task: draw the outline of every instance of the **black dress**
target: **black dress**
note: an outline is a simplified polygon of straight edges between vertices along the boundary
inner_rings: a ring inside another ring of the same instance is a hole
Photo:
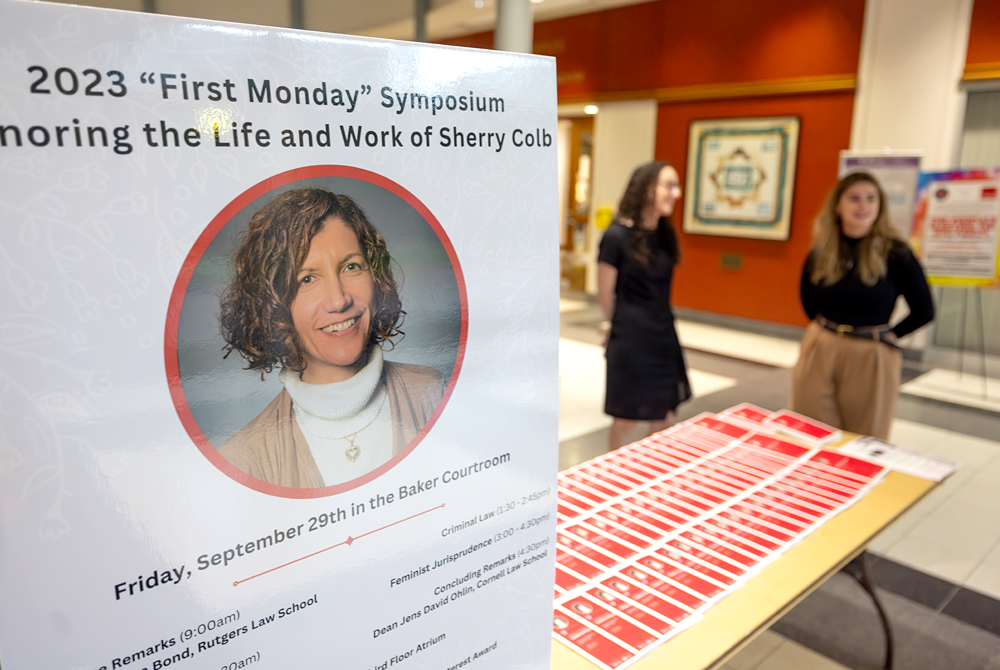
[[[642,265],[631,250],[631,230],[615,222],[607,230],[600,244],[599,260],[615,267],[618,271],[615,293],[615,307],[606,354],[607,374],[605,413],[623,419],[650,421],[661,420],[681,403],[691,397],[685,362],[675,329],[670,297],[674,262],[657,233],[650,231],[648,241],[653,256],[646,267]]]

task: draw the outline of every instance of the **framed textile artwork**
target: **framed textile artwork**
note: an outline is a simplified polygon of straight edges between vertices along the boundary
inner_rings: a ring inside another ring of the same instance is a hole
[[[683,230],[687,233],[779,240],[788,240],[800,121],[797,117],[765,118],[692,121],[690,128]]]

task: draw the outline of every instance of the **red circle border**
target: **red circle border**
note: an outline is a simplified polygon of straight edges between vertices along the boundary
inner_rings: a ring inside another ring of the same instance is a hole
[[[437,219],[423,203],[401,185],[379,174],[359,168],[335,165],[319,165],[293,169],[273,176],[249,188],[231,202],[214,218],[197,239],[182,265],[170,297],[166,322],[164,347],[167,381],[172,400],[183,427],[203,455],[222,472],[235,481],[251,489],[273,496],[297,499],[309,499],[329,496],[350,491],[374,480],[395,466],[416,448],[433,427],[453,393],[464,359],[468,329],[468,302],[464,276],[455,250],[447,234]],[[208,246],[222,228],[239,212],[262,195],[288,184],[317,177],[346,177],[374,184],[394,193],[415,209],[433,229],[449,257],[455,274],[461,309],[460,336],[455,365],[445,391],[434,412],[418,434],[397,455],[371,472],[345,483],[326,487],[302,489],[271,484],[255,478],[230,464],[207,439],[194,419],[186,399],[180,377],[177,348],[179,319],[185,296],[193,273]]]

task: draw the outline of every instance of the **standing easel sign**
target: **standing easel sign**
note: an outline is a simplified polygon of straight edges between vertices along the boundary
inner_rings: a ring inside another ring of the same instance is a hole
[[[946,285],[971,286],[991,286],[997,284],[1000,273],[998,250],[1000,246],[1000,169],[968,169],[943,172],[930,172],[921,174],[912,237],[912,243],[920,258],[931,283]]]
[[[5,670],[45,668],[309,668],[544,667],[550,654],[556,496],[558,284],[555,63],[552,59],[9,0],[0,0],[0,86],[5,91],[0,123],[3,280],[0,307],[0,663]]]

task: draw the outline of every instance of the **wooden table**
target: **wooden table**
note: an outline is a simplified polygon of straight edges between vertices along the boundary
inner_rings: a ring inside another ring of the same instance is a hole
[[[862,552],[875,536],[928,493],[937,483],[890,470],[878,485],[851,507],[829,520],[790,549],[733,593],[710,608],[702,619],[644,656],[630,667],[635,669],[704,670],[720,667],[788,611]],[[555,670],[591,670],[596,666],[554,638],[551,667]]]

